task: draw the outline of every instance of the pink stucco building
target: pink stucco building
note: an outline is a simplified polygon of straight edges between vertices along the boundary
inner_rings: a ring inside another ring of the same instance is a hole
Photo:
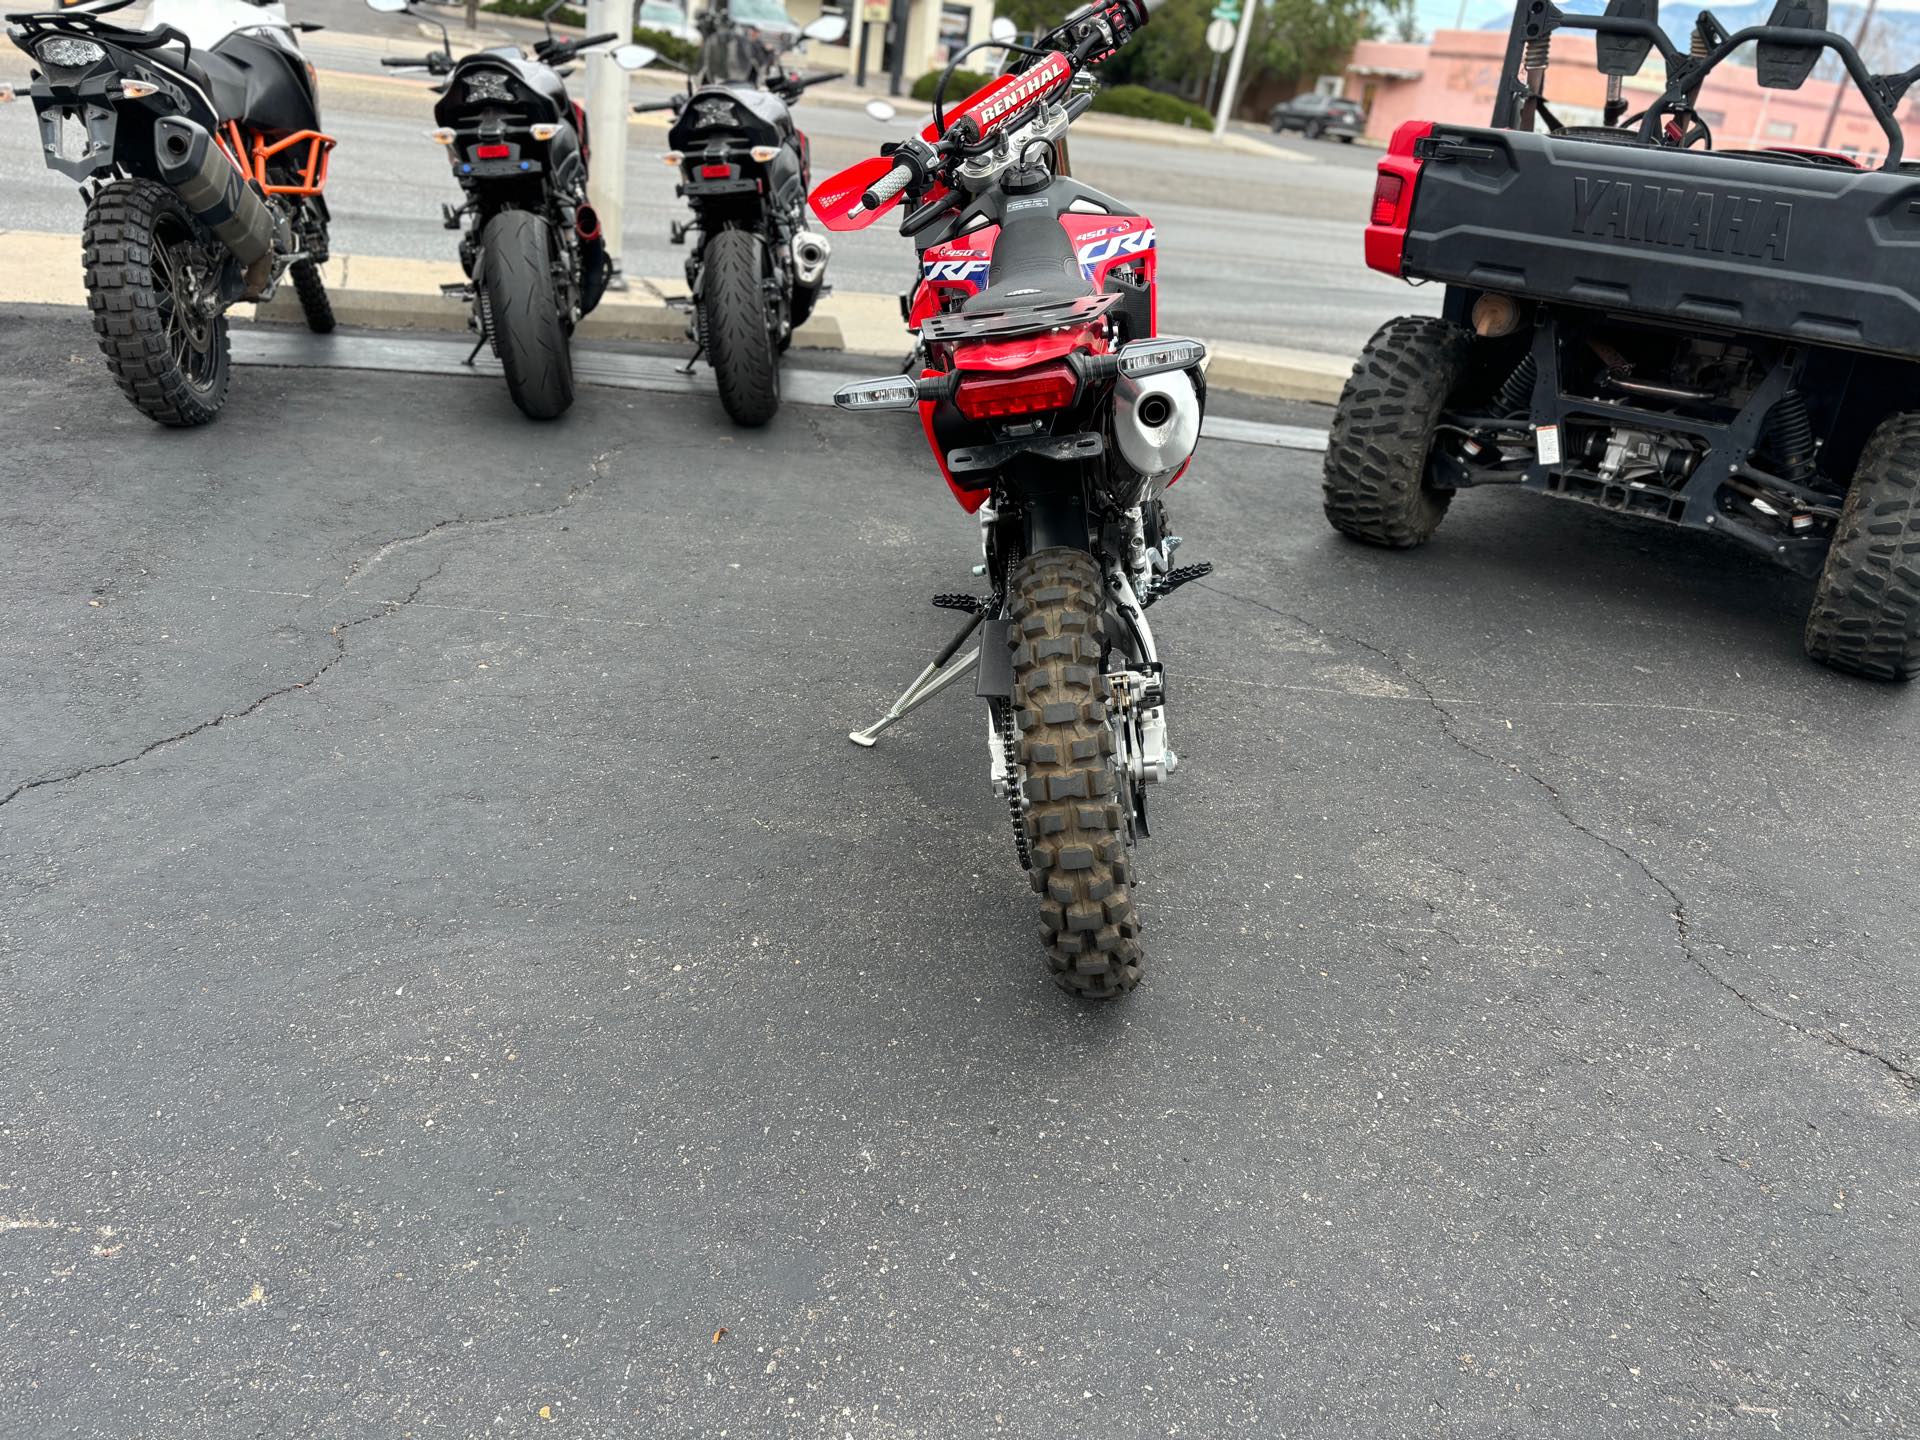
[[[1408,118],[1485,125],[1490,114],[1507,40],[1505,32],[1443,30],[1428,45],[1366,41],[1357,45],[1342,77],[1343,94],[1361,101],[1368,111],[1367,135],[1384,141]],[[1845,92],[1828,147],[1872,157],[1884,150],[1884,137],[1854,87],[1813,78],[1796,91],[1770,91],[1758,87],[1753,69],[1728,62],[1712,73],[1700,96],[1700,109],[1722,149],[1763,145],[1820,147],[1836,90]],[[1564,123],[1599,123],[1604,96],[1605,80],[1594,68],[1592,39],[1563,33],[1556,37],[1547,88],[1548,103]],[[1625,82],[1631,110],[1638,110],[1661,92],[1657,55],[1642,74]],[[1920,105],[1909,100],[1898,111],[1910,156],[1920,157]]]

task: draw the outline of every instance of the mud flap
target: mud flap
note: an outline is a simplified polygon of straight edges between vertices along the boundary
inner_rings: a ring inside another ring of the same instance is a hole
[[[976,694],[981,698],[993,700],[1011,700],[1014,677],[1010,641],[1012,622],[1005,618],[984,621],[980,633],[979,647],[980,655],[976,675]]]

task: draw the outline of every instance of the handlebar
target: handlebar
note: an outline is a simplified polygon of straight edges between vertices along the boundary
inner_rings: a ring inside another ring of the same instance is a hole
[[[914,179],[915,167],[905,164],[898,164],[863,194],[862,205],[868,210],[876,210],[884,206],[902,191]]]
[[[419,57],[382,57],[380,62],[382,66],[390,68],[424,68],[435,73],[445,70],[450,70],[451,65],[438,51]]]

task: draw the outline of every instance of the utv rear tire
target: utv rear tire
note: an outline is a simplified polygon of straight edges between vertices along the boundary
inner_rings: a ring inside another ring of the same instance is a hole
[[[765,284],[766,266],[765,246],[760,237],[746,230],[726,229],[711,237],[705,248],[702,301],[705,313],[707,346],[723,406],[736,424],[748,427],[764,426],[778,410],[780,400],[778,350]]]
[[[186,264],[226,253],[170,189],[153,181],[113,180],[95,190],[88,203],[83,238],[85,283],[94,329],[110,370],[126,397],[149,418],[169,427],[193,427],[211,422],[223,407],[231,377],[227,318],[224,311],[205,319],[176,304],[175,284],[186,284]]]
[[[1411,548],[1429,540],[1447,511],[1453,492],[1429,485],[1427,471],[1437,417],[1467,370],[1473,337],[1466,329],[1434,317],[1400,317],[1384,324],[1368,342],[1342,392],[1330,432],[1323,473],[1323,499],[1326,516],[1335,529],[1355,539],[1389,548]]]
[[[310,330],[319,334],[332,333],[336,327],[336,321],[319,267],[311,261],[300,261],[291,266],[291,275],[302,312]]]
[[[1011,580],[1009,642],[1014,673],[1013,697],[1027,797],[1025,825],[1032,862],[1032,883],[1042,897],[1042,935],[1054,981],[1071,993],[1091,999],[1116,999],[1139,984],[1144,961],[1129,883],[1126,824],[1114,769],[1115,736],[1109,723],[1102,634],[1103,589],[1096,562],[1081,550],[1056,548],[1040,551],[1021,563]]]
[[[1880,680],[1905,681],[1920,673],[1920,411],[1889,416],[1870,435],[1860,457],[1816,593],[1804,634],[1808,656],[1837,669]]]
[[[483,230],[481,264],[496,348],[512,400],[530,419],[555,419],[569,408],[575,396],[567,326],[560,312],[553,268],[553,248],[549,223],[529,211],[507,210],[494,215]]]

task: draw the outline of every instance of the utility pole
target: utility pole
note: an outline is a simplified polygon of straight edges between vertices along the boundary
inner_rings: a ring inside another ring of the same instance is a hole
[[[589,198],[598,214],[610,264],[609,289],[624,290],[627,284],[620,268],[622,244],[630,87],[627,73],[605,52],[586,56],[588,90]],[[630,41],[634,27],[635,0],[588,0],[586,19],[587,33],[614,32],[623,44]]]
[[[890,94],[895,97],[902,95],[908,32],[911,18],[911,0],[892,0],[888,32],[892,46],[890,69]]]
[[[1246,51],[1255,17],[1255,8],[1260,0],[1245,0],[1218,109],[1213,133],[1216,138],[1224,134],[1236,99]]]
[[[1824,149],[1829,146],[1843,99],[1851,89],[1850,77],[1844,76],[1836,86],[1833,100],[1828,112],[1819,147]],[[1870,25],[1877,9],[1877,0],[1868,0],[1853,41],[1853,46],[1857,52],[1863,45]]]

